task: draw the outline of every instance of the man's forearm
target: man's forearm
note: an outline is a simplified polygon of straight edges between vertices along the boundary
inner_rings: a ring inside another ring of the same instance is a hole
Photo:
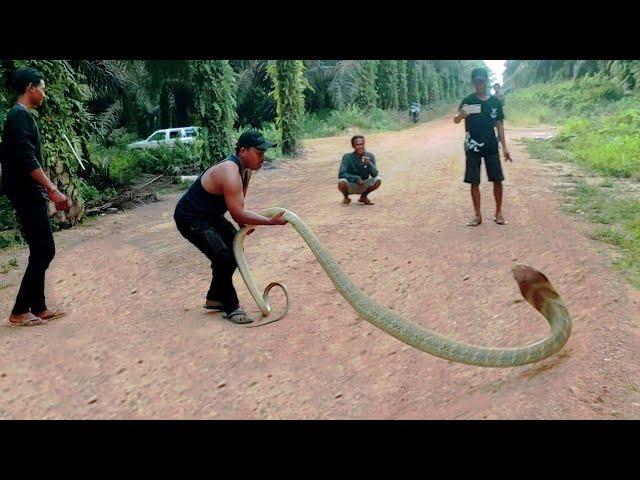
[[[243,227],[247,225],[272,225],[272,221],[271,218],[260,215],[247,210],[243,210],[240,214],[234,215],[232,214],[233,219],[241,226]]]
[[[506,149],[506,142],[504,130],[504,126],[502,122],[499,122],[497,125],[499,141],[503,148],[504,149]]]
[[[57,187],[51,181],[45,173],[42,168],[38,168],[30,172],[30,176],[39,184],[43,187],[49,192],[50,191],[57,190]]]

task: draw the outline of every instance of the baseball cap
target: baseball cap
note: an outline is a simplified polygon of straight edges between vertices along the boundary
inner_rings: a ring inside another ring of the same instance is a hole
[[[483,68],[477,68],[472,71],[471,75],[472,81],[479,80],[488,80],[488,75],[487,71]]]
[[[256,131],[244,131],[240,136],[237,142],[237,148],[243,148],[241,147],[248,148],[253,147],[262,150],[266,150],[269,148],[275,147],[278,145],[276,143],[270,142],[265,139],[260,132]]]

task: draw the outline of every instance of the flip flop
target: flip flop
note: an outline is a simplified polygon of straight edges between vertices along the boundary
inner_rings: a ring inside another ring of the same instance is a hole
[[[254,321],[247,316],[246,312],[241,308],[237,308],[237,309],[229,313],[223,313],[223,318],[224,318],[236,324],[246,324],[251,323]]]
[[[50,314],[45,316],[41,316],[36,314],[33,314],[44,320],[51,320],[61,318],[67,315],[67,313],[66,312],[58,311],[54,311]]]
[[[48,321],[48,320],[36,316],[35,318],[23,320],[23,321],[18,323],[16,322],[9,321],[8,323],[13,326],[22,327],[34,326],[43,325],[49,322]]]
[[[498,217],[494,217],[494,222],[499,225],[507,225],[508,222],[503,218],[499,220],[496,218]]]
[[[475,227],[475,226],[479,226],[482,222],[479,218],[476,217],[466,223],[466,226]]]

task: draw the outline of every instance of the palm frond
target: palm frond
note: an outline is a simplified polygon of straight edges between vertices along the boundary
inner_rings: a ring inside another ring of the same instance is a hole
[[[97,114],[90,114],[89,119],[90,122],[95,135],[100,138],[104,138],[118,126],[123,108],[122,102],[119,99],[102,112]]]
[[[359,84],[359,76],[362,71],[362,66],[360,62],[355,60],[344,60],[338,62],[333,69],[332,79],[328,86],[328,90],[335,108],[342,109],[353,102],[358,92]]]

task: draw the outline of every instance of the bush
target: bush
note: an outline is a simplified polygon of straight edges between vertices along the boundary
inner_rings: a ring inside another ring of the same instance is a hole
[[[0,232],[0,250],[8,247],[15,246],[21,246],[25,244],[24,240],[22,236],[18,230],[14,230],[9,232]]]
[[[18,221],[13,208],[10,202],[6,196],[0,196],[0,231],[10,230],[18,228]]]
[[[303,126],[303,138],[315,138],[340,135],[353,128],[363,133],[369,133],[381,131],[397,130],[411,126],[408,113],[391,111],[375,108],[368,112],[354,105],[352,105],[342,110],[334,110],[308,114],[304,117]]]
[[[91,145],[91,155],[97,172],[86,181],[85,192],[90,196],[96,193],[87,187],[94,186],[99,190],[108,187],[121,187],[128,184],[137,176],[141,174],[177,174],[184,167],[201,168],[208,163],[201,160],[201,145],[198,141],[195,145],[182,144],[178,142],[173,149],[164,147],[146,150],[140,149],[128,150],[125,142],[110,148],[95,145]]]
[[[601,174],[619,177],[640,177],[640,98],[632,96],[624,97],[622,89],[619,85],[609,80],[594,77],[573,81],[537,85],[516,91],[507,97],[507,119],[516,123],[534,123],[560,122],[564,124],[562,130],[550,144],[566,153],[566,158]]]
[[[602,174],[620,177],[640,177],[640,109],[628,109],[613,115],[594,119],[578,118],[568,120],[562,131],[553,141],[554,146],[567,150],[574,161]]]
[[[100,190],[94,186],[89,184],[82,179],[78,179],[76,185],[78,189],[81,196],[85,202],[92,202],[115,197],[117,194],[117,190],[110,187]]]
[[[631,98],[624,98],[624,91],[620,85],[609,80],[592,77],[588,77],[578,80],[544,84],[539,84],[515,91],[506,97],[505,115],[508,121],[519,124],[558,123],[572,116],[583,116],[590,117],[605,113],[611,113],[638,101]]]

